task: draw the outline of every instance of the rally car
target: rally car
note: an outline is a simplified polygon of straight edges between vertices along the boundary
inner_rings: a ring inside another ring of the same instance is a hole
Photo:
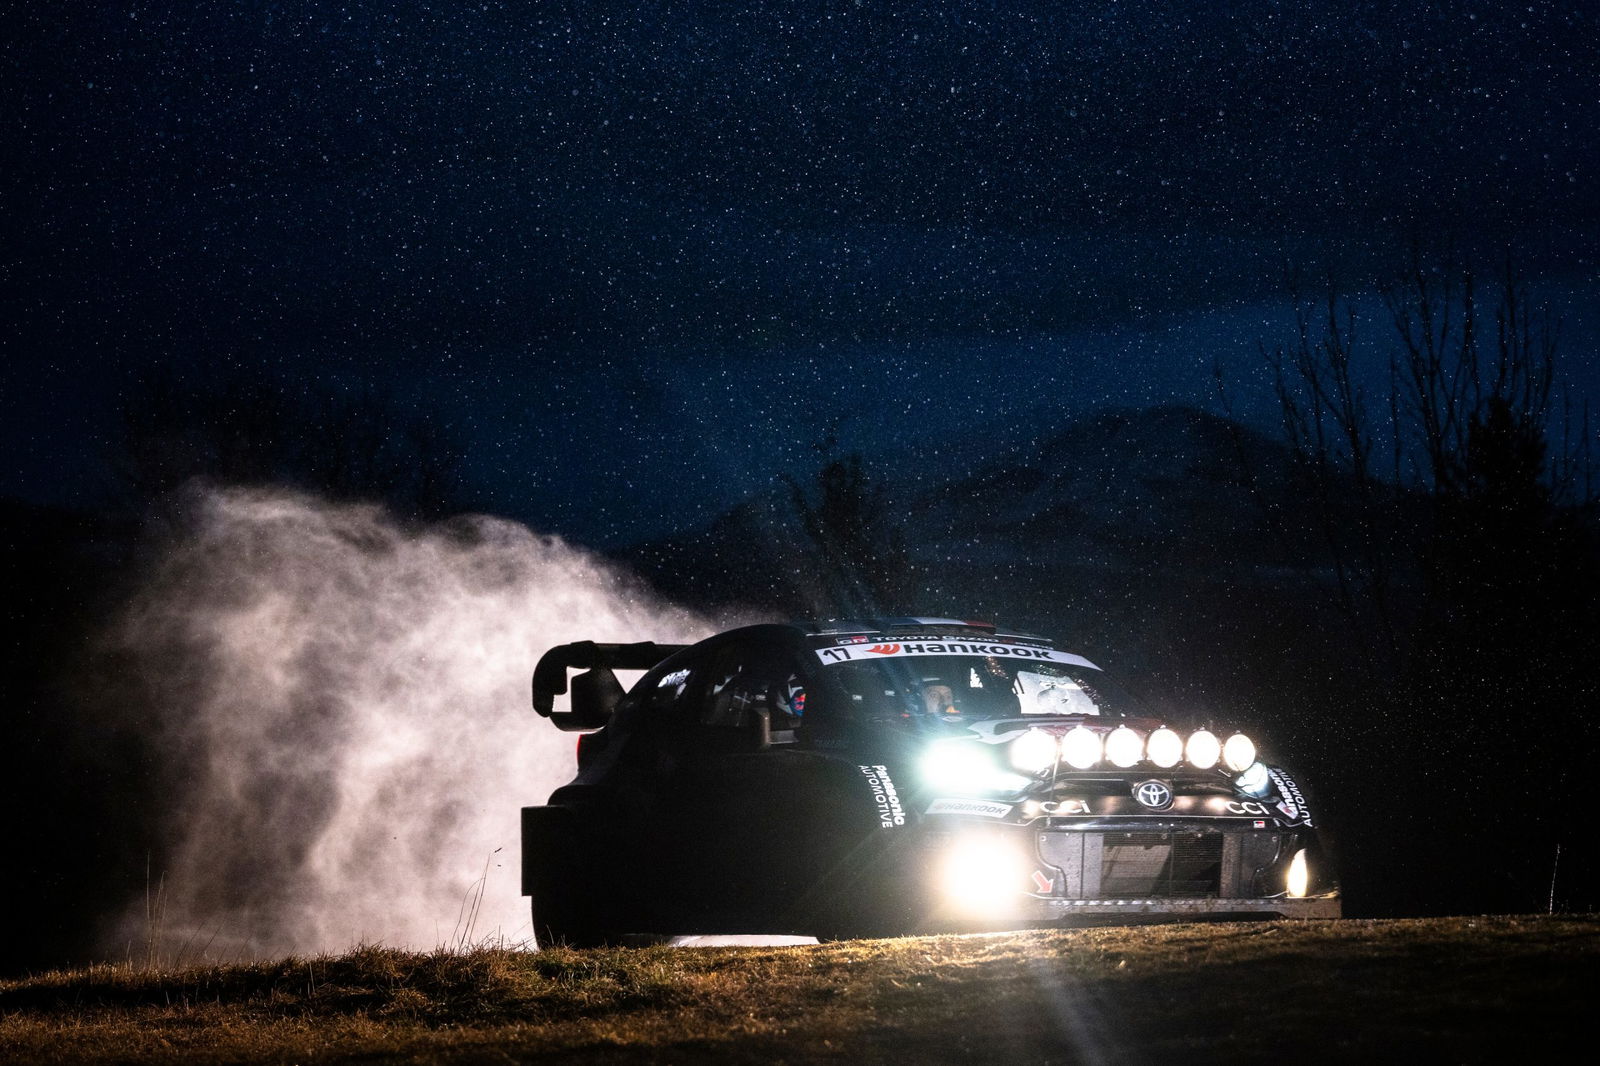
[[[1167,723],[1122,693],[1093,663],[1038,637],[950,619],[898,618],[745,627],[690,645],[575,643],[550,649],[533,677],[533,707],[561,729],[578,732],[578,774],[540,806],[522,809],[523,881],[539,942],[581,945],[636,935],[791,934],[826,938],[1117,921],[1255,916],[1338,917],[1341,901],[1301,784],[1283,768],[1262,760],[1251,738],[1203,723]],[[646,671],[626,694],[614,672]]]

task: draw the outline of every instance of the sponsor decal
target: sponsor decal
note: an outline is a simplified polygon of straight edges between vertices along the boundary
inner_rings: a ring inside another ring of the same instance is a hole
[[[981,641],[958,641],[940,640],[873,644],[864,648],[857,645],[845,645],[820,649],[815,652],[823,663],[832,664],[884,657],[936,655],[964,655],[1061,663],[1093,668],[1093,664],[1080,656],[1050,648]]]
[[[880,827],[886,829],[890,829],[904,826],[906,821],[903,808],[896,788],[889,774],[886,766],[879,765],[859,766],[871,789]]]
[[[993,818],[1004,818],[1014,809],[1012,805],[997,802],[971,799],[942,798],[934,800],[927,810],[928,814],[962,814]]]
[[[1053,801],[1045,801],[1038,804],[1038,808],[1041,813],[1049,815],[1090,815],[1091,811],[1087,800],[1078,798],[1069,798]]]
[[[1228,801],[1225,806],[1229,814],[1248,816],[1263,816],[1271,814],[1264,804],[1254,801]]]
[[[1148,780],[1134,786],[1132,794],[1141,805],[1152,810],[1164,810],[1172,806],[1174,797],[1171,789],[1164,781]]]
[[[1266,821],[1258,819],[1252,822],[1252,827],[1256,829],[1262,829],[1266,828],[1268,823]]]
[[[1274,783],[1280,798],[1276,805],[1277,809],[1287,818],[1293,821],[1298,820],[1308,827],[1313,825],[1308,807],[1300,790],[1293,780],[1285,773],[1275,767],[1268,767],[1268,772]]]

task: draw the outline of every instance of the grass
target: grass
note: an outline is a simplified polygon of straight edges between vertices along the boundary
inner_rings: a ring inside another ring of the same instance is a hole
[[[1064,1063],[1384,1061],[1404,1057],[1473,1063],[1553,1051],[1585,1030],[1591,988],[1600,987],[1600,917],[1537,917],[1187,925],[845,942],[809,947],[513,951],[485,948],[417,954],[367,946],[344,956],[145,972],[126,967],[101,967],[0,982],[0,1062],[78,1063],[389,1062],[691,1063],[940,1062]]]

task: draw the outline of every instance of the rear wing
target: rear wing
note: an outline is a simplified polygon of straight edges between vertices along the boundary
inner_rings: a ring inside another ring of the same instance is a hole
[[[532,677],[532,701],[534,710],[562,730],[579,731],[599,729],[609,722],[613,709],[624,692],[613,670],[647,670],[689,645],[652,643],[612,644],[582,641],[553,647],[540,658]],[[573,678],[571,708],[563,713],[554,711],[554,697],[568,693],[567,671],[573,669],[585,671]]]

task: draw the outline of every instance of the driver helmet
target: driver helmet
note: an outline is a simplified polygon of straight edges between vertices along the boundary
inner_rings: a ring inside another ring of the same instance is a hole
[[[921,692],[926,712],[934,715],[959,713],[959,709],[955,706],[955,693],[951,686],[936,678],[928,678],[923,681]]]

